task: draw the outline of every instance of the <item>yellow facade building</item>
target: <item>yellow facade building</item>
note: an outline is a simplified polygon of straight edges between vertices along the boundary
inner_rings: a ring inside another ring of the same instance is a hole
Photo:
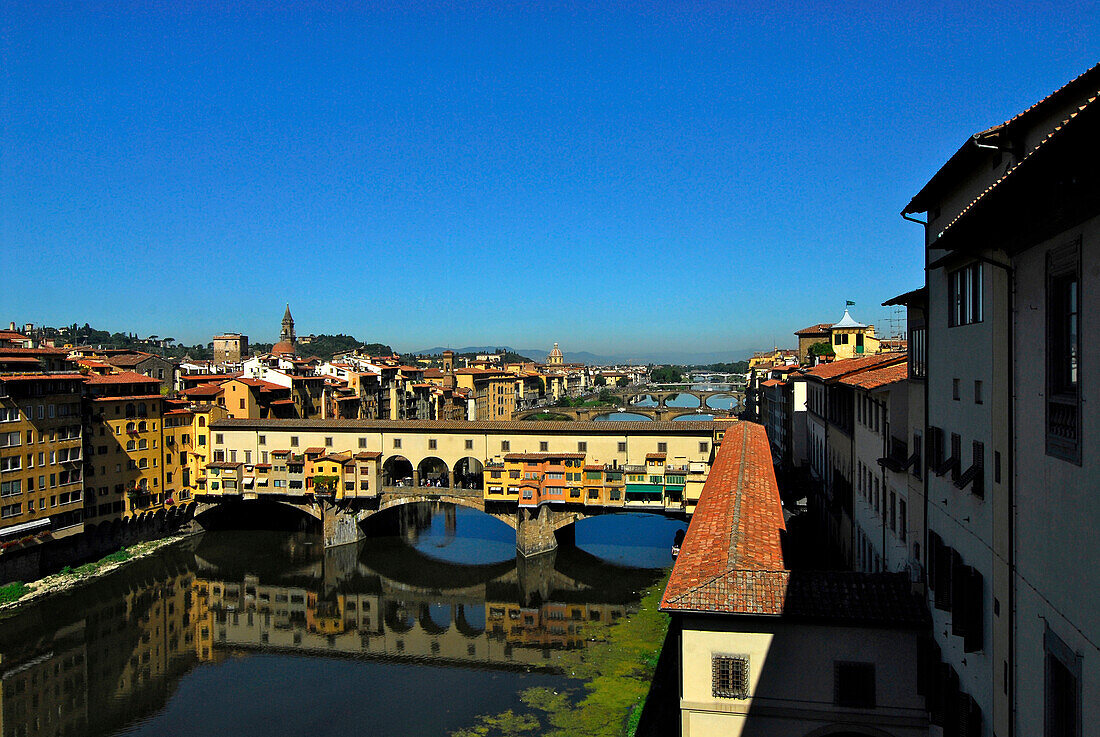
[[[59,538],[82,532],[83,488],[81,406],[81,387],[84,377],[76,373],[0,374],[0,544],[13,544],[30,536]]]

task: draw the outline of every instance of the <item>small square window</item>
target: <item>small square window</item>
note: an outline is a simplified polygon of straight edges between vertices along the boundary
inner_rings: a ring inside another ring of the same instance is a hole
[[[837,706],[859,708],[874,708],[876,704],[875,681],[875,667],[873,663],[835,661],[834,666],[834,702]]]
[[[429,439],[428,442],[428,449],[431,450],[436,450],[437,448],[437,440],[435,439]]]
[[[587,452],[587,442],[581,441],[579,442],[578,443],[578,452]]]
[[[472,450],[474,446],[474,442],[472,439],[469,439],[465,440],[464,446],[466,450]]]
[[[618,445],[618,452],[623,453],[627,452],[627,443],[625,442],[619,442]]]
[[[299,443],[299,439],[298,436],[291,436],[290,441],[290,446],[293,447],[298,447]]]
[[[266,443],[266,436],[262,435],[258,436],[258,444],[261,445],[265,445]]]
[[[398,449],[402,448],[401,443],[401,439],[399,438],[394,438],[393,441],[393,448]]]
[[[712,656],[712,695],[717,698],[747,699],[749,695],[749,687],[748,656]]]
[[[540,452],[547,452],[548,450],[548,442],[546,441],[540,441],[539,445],[540,449]]]
[[[325,447],[332,447],[333,445],[333,437],[329,436],[327,436],[324,440]]]
[[[367,446],[367,439],[365,438],[358,438],[358,447],[361,448],[366,448]]]
[[[974,398],[975,404],[983,404],[983,388],[981,380],[975,380],[974,385]]]
[[[215,436],[215,443],[218,444],[223,444],[224,442],[224,438],[223,434],[219,433],[218,432]]]
[[[657,452],[662,453],[667,452],[667,442],[658,442],[657,447]]]
[[[510,441],[501,441],[501,451],[505,452],[510,451]]]
[[[699,443],[699,453],[705,453],[709,452],[709,443],[705,441]]]

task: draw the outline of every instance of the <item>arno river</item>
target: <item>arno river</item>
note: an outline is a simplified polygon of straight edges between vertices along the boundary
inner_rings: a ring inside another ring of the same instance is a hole
[[[568,666],[595,631],[633,613],[643,590],[658,581],[671,564],[670,543],[685,523],[647,515],[610,515],[577,523],[577,545],[526,561],[515,559],[514,531],[492,517],[447,505],[420,505],[395,509],[386,526],[362,543],[324,551],[317,536],[301,532],[221,531],[194,536],[79,589],[24,607],[0,623],[0,676],[3,688],[0,733],[5,737],[45,735],[355,735],[445,735],[474,725],[480,715],[532,711],[520,695],[535,686],[576,699],[582,686]]]
[[[676,420],[709,420],[714,419],[714,414],[707,410],[716,410],[724,413],[730,411],[736,404],[733,396],[712,396],[707,407],[701,407],[698,398],[687,394],[682,394],[667,401],[665,406],[681,408],[690,408],[699,407],[699,414],[677,416]],[[627,412],[616,412],[597,416],[596,420],[648,420],[647,416]],[[691,389],[711,390],[728,388],[729,384],[692,384]],[[654,407],[658,403],[651,398],[647,397],[633,405],[641,407]]]

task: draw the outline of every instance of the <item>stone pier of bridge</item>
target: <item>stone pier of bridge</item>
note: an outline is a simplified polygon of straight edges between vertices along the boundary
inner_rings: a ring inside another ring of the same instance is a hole
[[[517,553],[523,557],[535,556],[555,550],[561,542],[570,543],[575,540],[574,523],[593,515],[591,512],[567,509],[559,509],[546,505],[531,508],[509,505],[510,509],[487,509],[478,491],[476,496],[456,490],[452,493],[440,488],[438,493],[429,493],[425,490],[411,488],[406,491],[380,495],[378,506],[358,507],[351,505],[338,505],[327,502],[319,502],[325,549],[358,542],[364,538],[363,521],[385,509],[403,504],[423,502],[446,502],[477,509],[492,515],[515,529]]]

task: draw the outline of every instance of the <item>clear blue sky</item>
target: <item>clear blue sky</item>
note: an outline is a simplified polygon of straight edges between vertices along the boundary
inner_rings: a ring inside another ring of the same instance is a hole
[[[334,9],[333,2],[291,11],[255,3],[5,4],[0,12],[0,320],[60,325],[75,322],[205,343],[215,331],[237,330],[257,341],[275,340],[285,301],[290,302],[300,333],[343,332],[408,350],[436,345],[504,344],[600,352],[737,350],[792,342],[795,328],[840,317],[845,300],[855,300],[855,317],[883,324],[881,302],[922,282],[921,229],[897,216],[900,209],[970,133],[1004,120],[1100,60],[1100,14],[1096,5],[1063,3],[847,4],[827,15],[819,3],[610,4],[601,10],[572,4],[422,3]]]

